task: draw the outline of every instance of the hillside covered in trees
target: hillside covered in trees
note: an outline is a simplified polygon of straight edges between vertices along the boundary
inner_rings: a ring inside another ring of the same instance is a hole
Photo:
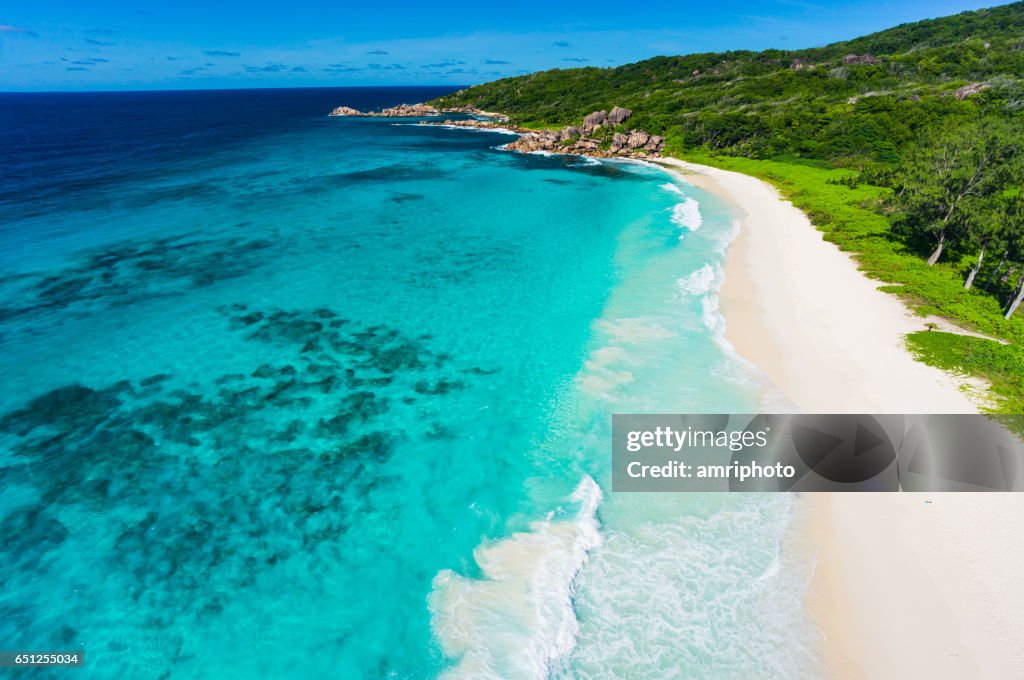
[[[627,125],[666,137],[665,153],[768,179],[806,212],[829,239],[857,257],[863,270],[922,313],[943,316],[966,328],[1001,339],[1003,343],[968,336],[926,331],[909,336],[908,345],[926,362],[988,379],[998,411],[1024,414],[1024,319],[1019,311],[1024,297],[1024,1],[1008,5],[908,24],[844,42],[802,50],[739,51],[658,57],[614,68],[558,69],[477,85],[433,102],[443,107],[468,106],[505,113],[518,125],[540,129],[576,123],[588,113],[620,106],[634,111]],[[622,125],[597,132],[607,146],[613,133],[628,131]]]
[[[631,125],[667,137],[675,151],[699,148],[760,159],[788,155],[833,159],[855,165],[869,160],[893,162],[920,129],[942,119],[982,115],[1012,115],[1024,112],[1024,1],[1011,5],[901,26],[857,39],[806,50],[739,51],[658,57],[614,68],[558,69],[481,84],[440,100],[445,106],[471,105],[508,114],[521,124],[540,127],[576,123],[587,113],[619,105],[635,111]]]

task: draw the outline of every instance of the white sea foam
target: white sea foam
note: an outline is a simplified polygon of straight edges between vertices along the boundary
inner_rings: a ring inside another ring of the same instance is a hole
[[[684,298],[701,296],[701,322],[712,334],[717,345],[721,348],[724,359],[713,367],[710,373],[718,378],[762,392],[763,412],[778,413],[794,411],[793,403],[783,396],[780,390],[772,384],[763,370],[740,356],[725,336],[726,322],[720,306],[719,291],[724,280],[724,272],[720,265],[708,263],[676,281],[676,288]]]
[[[683,191],[676,184],[670,183],[665,183],[661,185],[660,184],[660,188],[674,194],[683,195]]]
[[[720,272],[709,263],[687,276],[677,280],[676,284],[679,291],[685,295],[702,295],[718,288],[720,277]]]
[[[719,266],[708,263],[690,274],[677,280],[676,285],[678,291],[685,297],[701,296],[702,322],[707,329],[717,336],[721,336],[724,330],[724,318],[720,312],[718,291],[722,282],[722,271]]]
[[[710,293],[703,297],[702,302],[702,320],[704,324],[712,333],[716,334],[720,337],[724,329],[725,323],[723,315],[721,314],[718,294]]]
[[[687,197],[683,202],[676,205],[672,208],[672,221],[681,227],[690,231],[695,231],[702,225],[703,221],[698,201],[692,198]]]
[[[604,511],[615,517],[614,524],[582,573],[577,606],[583,622],[571,660],[571,669],[555,677],[578,680],[622,677],[712,679],[781,677],[807,679],[816,677],[813,627],[802,618],[802,602],[810,571],[783,552],[793,500],[783,495],[705,499],[655,494],[637,494],[643,499],[615,496]]]
[[[578,626],[573,607],[574,582],[590,551],[601,543],[601,534],[595,512],[603,496],[596,482],[588,476],[580,482],[571,499],[578,509],[571,518],[557,519],[552,516],[531,524],[529,531],[520,532],[498,542],[479,546],[473,554],[483,576],[476,580],[445,569],[435,577],[429,601],[435,635],[446,655],[458,661],[443,677],[482,680],[512,678],[547,679],[554,668],[562,664],[574,648]]]

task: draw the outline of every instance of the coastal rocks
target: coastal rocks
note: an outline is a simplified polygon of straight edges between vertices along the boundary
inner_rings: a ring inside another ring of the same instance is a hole
[[[585,136],[575,137],[574,131],[569,133],[564,129],[560,131],[524,131],[521,137],[507,145],[508,149],[525,152],[543,151],[603,157],[623,156],[630,157],[657,156],[664,148],[664,137],[652,135],[642,130],[633,130],[628,133],[613,133],[606,151],[602,149],[603,143],[601,139]]]
[[[610,132],[609,127],[618,125],[632,117],[632,111],[615,105],[610,112],[602,111],[593,112],[585,117],[582,126],[572,125],[556,130],[535,130],[503,124],[488,120],[445,120],[441,123],[419,121],[423,125],[438,125],[487,129],[499,128],[520,133],[521,137],[506,145],[506,149],[528,153],[541,151],[545,152],[600,157],[623,157],[642,158],[659,156],[664,147],[664,137],[639,129],[634,129],[627,132]]]
[[[607,121],[612,124],[617,125],[626,121],[632,114],[631,110],[615,106],[609,113],[607,117]]]
[[[604,125],[613,126],[619,125],[623,123],[632,116],[632,111],[615,105],[609,113],[603,110],[593,112],[584,117],[583,122],[583,130],[590,132]]]
[[[382,117],[410,117],[433,116],[440,115],[440,111],[434,107],[424,104],[419,103],[415,104],[401,104],[395,107],[387,108],[375,114],[371,113],[370,115]]]
[[[652,155],[660,155],[660,153],[664,147],[665,140],[663,136],[656,135],[652,135],[644,146],[643,149]]]
[[[484,111],[475,107],[469,106],[454,106],[441,109],[441,113],[453,113],[466,114],[491,118],[502,121],[507,120],[507,116],[503,115]]]
[[[610,150],[613,154],[617,153],[627,146],[629,138],[627,135],[620,133],[615,133],[612,138]]]
[[[629,148],[634,149],[643,148],[648,143],[650,136],[648,133],[642,130],[634,130],[629,133],[627,141]]]
[[[448,113],[468,114],[485,117],[501,121],[507,120],[507,117],[483,111],[474,107],[466,106],[458,106],[441,109],[423,103],[407,104],[403,103],[393,107],[385,108],[379,111],[369,111],[365,112],[346,106],[340,106],[332,110],[328,115],[334,117],[344,116],[351,117],[436,117]]]
[[[338,116],[346,116],[357,117],[366,116],[367,114],[356,109],[345,106],[340,106],[330,111],[332,112],[328,115],[333,117]]]
[[[435,116],[440,115],[441,111],[431,106],[419,103],[415,104],[403,104],[397,106],[384,109],[378,112],[363,112],[353,108],[345,106],[340,106],[332,110],[328,115],[334,117],[342,116],[355,117],[412,117]]]
[[[568,126],[560,131],[560,137],[559,141],[563,142],[567,142],[575,140],[579,138],[583,135],[583,129],[577,126]]]
[[[650,152],[655,152],[660,151],[663,144],[663,139],[659,137],[655,138],[644,130],[632,130],[628,134],[618,133],[613,134],[609,150],[613,154],[627,153],[639,150],[644,150]]]
[[[442,123],[420,122],[425,125],[437,125],[491,129],[495,128],[510,129],[521,134],[519,138],[506,145],[506,149],[528,153],[541,151],[600,157],[622,156],[640,158],[659,155],[664,146],[664,138],[638,129],[631,130],[627,133],[620,132],[597,134],[602,125],[618,125],[632,116],[632,111],[616,106],[610,112],[602,111],[593,112],[584,118],[583,126],[570,125],[558,130],[535,130],[498,124],[492,121],[470,120],[446,120]]]
[[[583,122],[583,126],[585,130],[590,131],[602,125],[606,121],[608,114],[606,111],[602,110],[591,113],[584,117]]]

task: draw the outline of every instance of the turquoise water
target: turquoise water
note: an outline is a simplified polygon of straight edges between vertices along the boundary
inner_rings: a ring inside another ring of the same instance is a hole
[[[790,507],[785,497],[617,495],[610,494],[610,412],[756,412],[762,395],[757,377],[724,343],[716,293],[735,218],[729,205],[651,166],[505,152],[507,134],[417,126],[414,121],[326,118],[320,102],[306,108],[281,100],[238,100],[239,109],[277,111],[263,130],[255,119],[224,144],[203,137],[213,127],[187,102],[163,115],[183,121],[174,144],[68,169],[56,185],[5,186],[0,315],[0,413],[1,639],[5,648],[86,649],[89,678],[181,678],[671,677],[708,678],[754,677],[765,668],[796,678],[810,667],[800,566],[787,567],[783,548]],[[398,104],[398,93],[335,93],[332,104]],[[149,125],[145,101],[129,125]]]

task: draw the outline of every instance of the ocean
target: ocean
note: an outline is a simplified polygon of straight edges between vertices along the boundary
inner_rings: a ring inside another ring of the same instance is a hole
[[[421,126],[413,119],[328,118],[335,105],[372,109],[442,95],[435,87],[64,94],[0,94],[0,374],[0,649],[84,650],[88,678],[694,678],[813,677],[815,632],[802,611],[809,566],[786,550],[793,502],[785,495],[615,494],[610,491],[611,412],[757,412],[765,394],[757,373],[731,352],[718,306],[723,254],[737,227],[733,206],[649,164],[505,152],[509,133]]]

